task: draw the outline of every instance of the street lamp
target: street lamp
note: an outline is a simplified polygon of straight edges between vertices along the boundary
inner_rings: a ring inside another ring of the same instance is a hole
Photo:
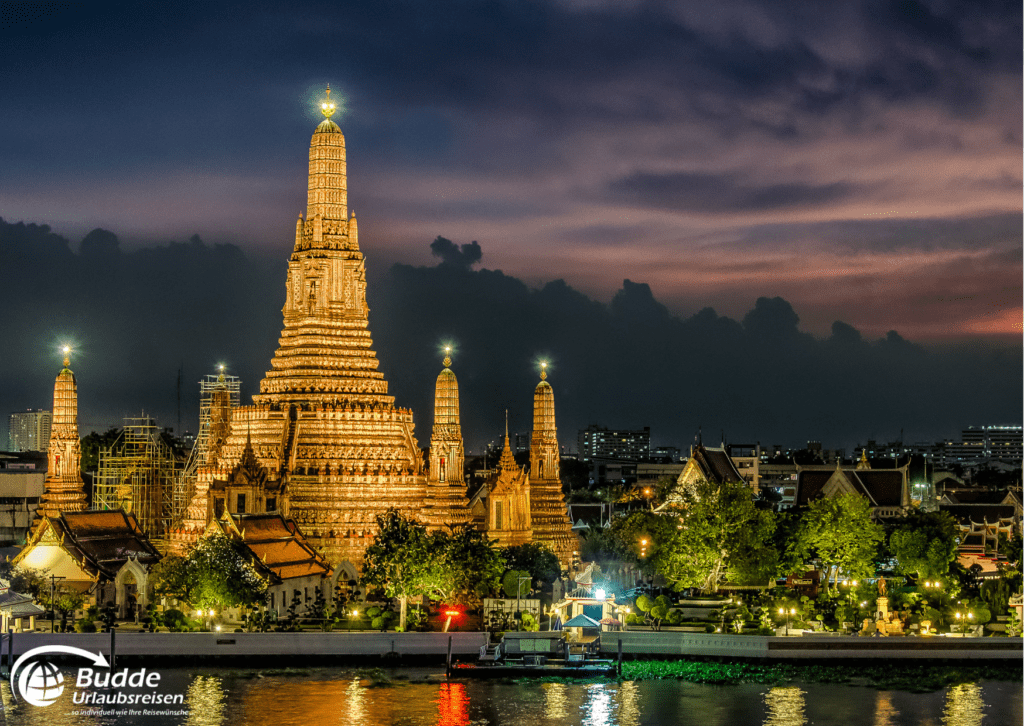
[[[50,580],[51,578],[50,599],[51,621],[51,633],[54,633],[56,608],[55,605],[55,579],[66,579],[66,577],[53,575],[51,573]],[[65,354],[70,349],[65,345]]]
[[[789,635],[790,628],[791,618],[796,612],[795,608],[786,609],[784,607],[779,609],[779,615],[785,615],[787,624],[786,627],[786,634]]]

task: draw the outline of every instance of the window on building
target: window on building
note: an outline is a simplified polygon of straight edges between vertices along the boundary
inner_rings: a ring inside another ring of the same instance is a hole
[[[276,502],[276,498],[266,498],[266,512],[272,512],[277,510]]]
[[[242,493],[237,495],[237,500],[236,513],[246,513],[246,494]]]

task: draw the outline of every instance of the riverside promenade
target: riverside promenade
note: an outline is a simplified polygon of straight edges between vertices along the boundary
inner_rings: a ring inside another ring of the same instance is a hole
[[[1,653],[9,664],[12,644],[15,658],[33,649],[53,645],[70,646],[110,656],[112,648],[117,659],[195,662],[209,659],[262,667],[308,660],[374,664],[402,660],[443,663],[447,657],[450,637],[452,658],[474,661],[489,638],[486,632],[417,633],[365,632],[317,633],[114,633],[67,634],[15,633],[12,642],[4,635]],[[617,657],[620,641],[624,658],[734,658],[740,660],[779,661],[849,659],[1019,660],[1024,659],[1024,642],[1021,638],[873,637],[829,636],[784,637],[640,631],[603,632],[600,651],[603,657]]]

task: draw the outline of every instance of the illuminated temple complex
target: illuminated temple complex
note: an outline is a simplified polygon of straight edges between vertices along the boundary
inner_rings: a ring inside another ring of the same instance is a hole
[[[376,531],[375,517],[392,506],[434,528],[470,521],[464,474],[464,453],[457,382],[448,355],[437,379],[429,464],[425,463],[414,433],[413,412],[396,407],[378,363],[369,332],[364,259],[359,247],[356,217],[348,210],[345,141],[341,130],[331,119],[334,109],[329,92],[322,109],[325,118],[316,129],[310,143],[307,208],[297,221],[293,252],[288,265],[282,330],[277,351],[251,405],[232,408],[215,400],[210,413],[211,447],[198,467],[184,516],[171,530],[171,550],[180,552],[204,534],[210,523],[224,514],[260,514],[276,510],[296,523],[308,540],[332,563],[348,562],[356,569]],[[548,542],[567,566],[575,548],[558,477],[558,456],[551,386],[542,381],[536,396],[534,444],[531,462],[538,472],[532,515],[535,540]]]

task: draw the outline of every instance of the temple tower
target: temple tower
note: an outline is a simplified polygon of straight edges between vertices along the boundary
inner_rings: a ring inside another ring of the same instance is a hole
[[[530,451],[530,480],[531,516],[534,541],[544,543],[553,550],[564,567],[573,566],[578,550],[578,540],[572,531],[562,491],[559,462],[560,458],[555,421],[554,395],[551,385],[547,382],[546,363],[542,363],[541,379],[534,390],[534,409]]]
[[[535,532],[532,525],[531,510],[531,482],[528,474],[516,464],[510,445],[506,412],[506,427],[503,450],[497,467],[498,471],[496,479],[490,485],[487,499],[488,515],[486,526],[487,535],[501,547],[512,546],[528,543],[535,539]]]
[[[436,378],[434,420],[430,445],[427,502],[422,518],[433,528],[467,523],[470,517],[464,477],[465,454],[460,422],[458,381],[451,368],[451,347],[445,347],[444,368]]]
[[[241,461],[249,434],[253,453],[280,490],[287,491],[290,514],[312,545],[319,547],[333,564],[347,560],[357,566],[376,531],[375,516],[392,506],[409,515],[422,515],[427,488],[422,455],[415,438],[412,412],[395,406],[372,346],[365,293],[366,279],[355,216],[348,216],[345,143],[341,130],[330,118],[336,110],[329,93],[320,108],[325,118],[316,128],[310,143],[306,218],[299,217],[286,280],[282,330],[277,349],[252,405],[233,409],[231,430],[217,459],[198,470],[195,498],[176,534],[179,549],[197,538],[206,527],[210,483],[228,478]]]
[[[44,517],[57,517],[61,512],[70,513],[86,510],[87,505],[83,482],[80,471],[80,441],[77,420],[77,382],[74,374],[70,369],[70,348],[64,347],[63,368],[56,377],[51,429],[48,452],[48,469],[44,485],[45,490],[36,513],[36,523]]]

